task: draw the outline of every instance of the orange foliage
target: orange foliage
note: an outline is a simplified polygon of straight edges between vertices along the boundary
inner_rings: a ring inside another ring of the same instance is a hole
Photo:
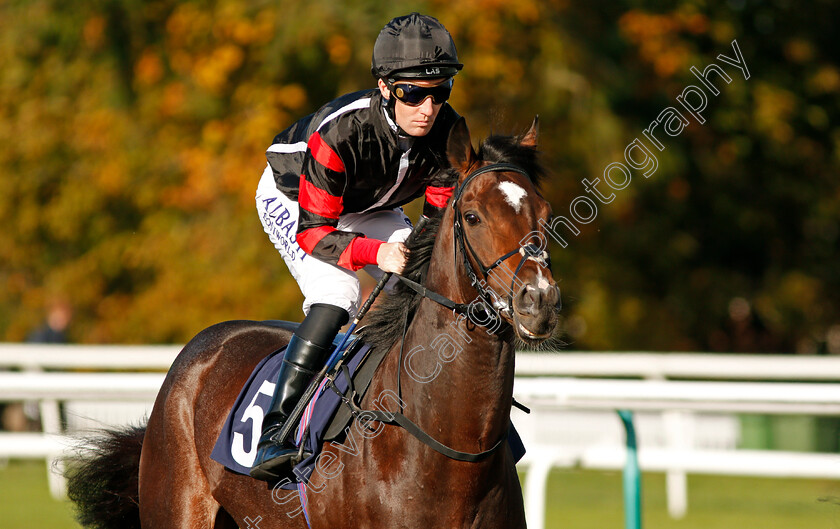
[[[639,54],[643,61],[650,63],[659,77],[669,77],[682,72],[689,66],[689,48],[679,36],[683,32],[696,35],[706,33],[709,28],[709,21],[704,15],[684,9],[679,9],[669,14],[653,14],[638,10],[627,11],[619,20],[619,27],[627,39],[639,46]]]
[[[262,231],[254,209],[254,193],[272,136],[341,92],[374,87],[368,63],[375,36],[390,17],[416,8],[410,1],[358,4],[316,0],[275,3],[234,1],[75,2],[72,9],[38,1],[4,3],[0,20],[0,224],[0,335],[7,340],[22,339],[41,319],[45,302],[62,293],[74,308],[71,338],[87,342],[183,342],[214,321],[237,318],[300,318],[300,292]],[[451,102],[468,120],[474,137],[524,130],[535,114],[541,114],[541,147],[550,175],[542,190],[560,215],[581,189],[580,178],[600,174],[690,77],[688,67],[706,65],[736,37],[756,77],[730,85],[731,94],[709,102],[706,125],[690,127],[660,154],[660,169],[649,179],[638,178],[565,250],[553,249],[571,301],[562,318],[575,347],[703,347],[733,297],[753,297],[755,310],[789,343],[826,335],[840,317],[828,300],[838,296],[831,247],[837,242],[836,212],[840,207],[836,178],[840,147],[835,96],[840,90],[840,72],[809,27],[797,26],[796,17],[777,16],[777,35],[753,36],[754,15],[711,3],[685,3],[654,13],[645,2],[612,2],[609,8],[563,0],[432,0],[424,5],[452,31],[465,69],[457,77]],[[744,269],[727,269],[727,254],[748,247]],[[783,172],[795,166],[795,185]]]

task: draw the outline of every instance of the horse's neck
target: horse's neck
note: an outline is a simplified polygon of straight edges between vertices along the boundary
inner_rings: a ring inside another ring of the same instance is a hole
[[[422,413],[428,421],[428,426],[447,425],[455,437],[481,443],[480,449],[485,449],[497,441],[507,429],[512,396],[514,364],[513,346],[463,317],[457,317],[450,311],[427,300],[422,304],[406,337],[405,351],[417,351],[408,363],[406,354],[402,368],[403,398],[410,408],[414,403],[425,408]],[[467,450],[480,448],[476,444],[467,444]]]
[[[446,439],[461,450],[482,450],[495,443],[507,430],[512,396],[514,365],[513,347],[504,334],[489,333],[486,329],[428,299],[423,299],[406,334],[399,382],[406,407],[405,413],[428,431],[440,431],[440,441],[446,443]],[[459,262],[456,267],[451,232],[445,221],[441,227],[426,282],[429,288],[460,303],[469,303],[478,295],[464,279]]]

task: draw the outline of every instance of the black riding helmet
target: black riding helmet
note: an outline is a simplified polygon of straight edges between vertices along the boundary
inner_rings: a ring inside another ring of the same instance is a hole
[[[454,76],[463,66],[458,60],[456,48],[452,37],[443,25],[435,18],[414,12],[410,14],[392,19],[381,31],[374,45],[371,72],[375,78],[446,78]]]

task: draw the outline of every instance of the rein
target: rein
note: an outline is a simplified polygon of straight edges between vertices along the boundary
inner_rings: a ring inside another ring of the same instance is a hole
[[[400,412],[389,412],[376,409],[372,410],[364,410],[356,403],[358,396],[348,369],[346,365],[342,365],[341,368],[348,383],[348,390],[345,396],[330,379],[329,386],[350,410],[352,415],[363,424],[374,421],[399,426],[420,441],[448,458],[465,462],[478,462],[490,456],[501,446],[507,438],[507,432],[490,449],[476,453],[472,453],[459,451],[442,444],[427,433],[423,429]],[[515,402],[518,408],[523,406]]]
[[[494,163],[477,169],[468,175],[453,195],[452,204],[455,214],[454,230],[456,251],[460,250],[467,275],[488,310],[497,309],[512,312],[514,283],[517,275],[527,260],[534,260],[543,266],[549,267],[547,252],[541,251],[538,245],[530,243],[507,253],[498,258],[489,266],[484,266],[469,241],[464,230],[462,214],[458,205],[458,201],[469,183],[478,176],[489,172],[504,171],[516,172],[530,178],[525,170],[515,165],[506,163]],[[352,379],[345,365],[341,365],[349,385],[347,395],[341,393],[330,378],[330,386],[339,396],[343,403],[349,407],[353,416],[360,420],[380,422],[400,426],[421,442],[448,458],[465,462],[477,462],[487,458],[503,445],[508,436],[507,432],[488,450],[476,453],[459,451],[440,443],[402,413],[361,409],[356,402],[358,395],[352,383]],[[490,272],[508,259],[518,254],[522,256],[514,272],[508,293],[506,306],[499,307],[500,302],[492,290],[486,288]],[[407,278],[397,275],[398,279],[417,293],[459,314],[463,314],[469,311],[470,304],[458,303]],[[479,279],[470,261],[467,249],[478,266],[483,279]],[[527,408],[514,400],[513,405],[530,413]]]

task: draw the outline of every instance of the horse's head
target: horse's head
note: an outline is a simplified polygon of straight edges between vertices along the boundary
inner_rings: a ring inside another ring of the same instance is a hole
[[[453,215],[456,262],[464,264],[465,282],[471,283],[485,303],[492,304],[504,320],[511,325],[518,337],[527,344],[536,345],[550,337],[557,323],[560,303],[560,292],[550,270],[544,225],[551,217],[551,207],[539,193],[535,185],[539,165],[536,161],[537,147],[537,119],[522,137],[490,137],[483,143],[478,154],[473,148],[465,121],[460,119],[450,133],[447,150],[451,165],[459,174],[458,185],[450,203]]]

